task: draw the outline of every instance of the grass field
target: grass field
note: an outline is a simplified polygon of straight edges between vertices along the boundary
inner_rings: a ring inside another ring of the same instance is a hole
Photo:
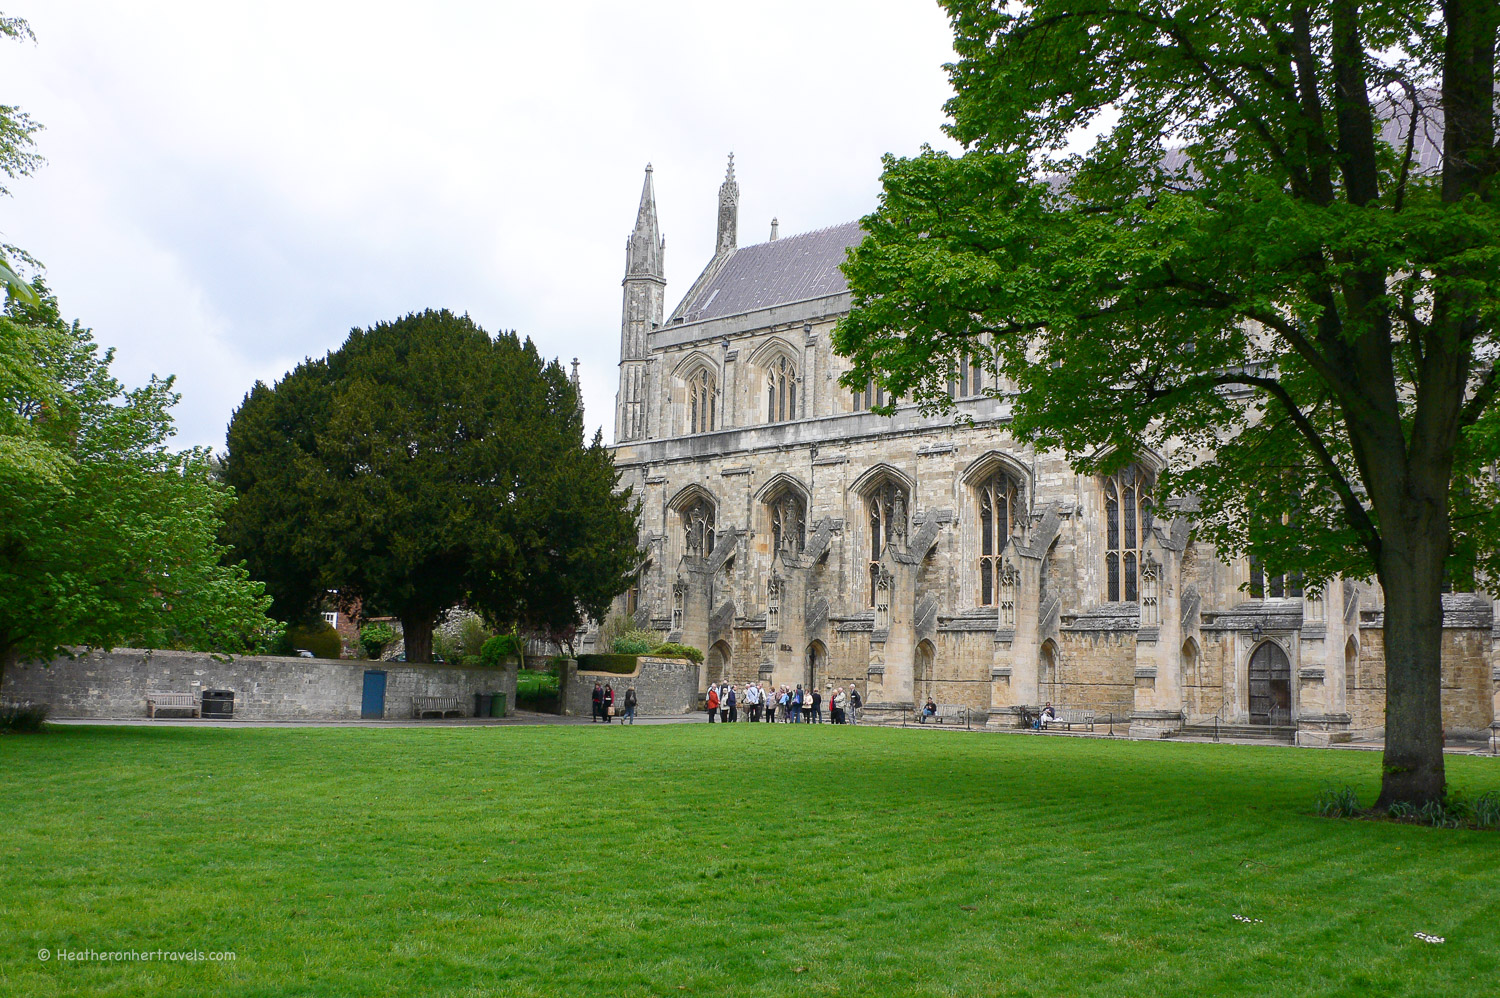
[[[1426,996],[1494,993],[1500,955],[1500,834],[1321,819],[1310,813],[1318,789],[1350,781],[1367,803],[1375,794],[1379,757],[1366,753],[855,728],[740,724],[731,726],[279,729],[53,727],[46,735],[0,737],[0,992],[4,995],[751,995]],[[37,959],[39,950],[233,950],[233,963],[111,963]],[[1500,787],[1500,760],[1450,758],[1450,782],[1470,796]],[[1446,937],[1440,946],[1414,939],[1418,931]]]

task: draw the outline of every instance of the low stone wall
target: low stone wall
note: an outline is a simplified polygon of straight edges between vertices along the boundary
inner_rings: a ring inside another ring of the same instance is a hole
[[[636,689],[639,706],[637,712],[640,716],[658,716],[679,715],[693,711],[697,707],[700,666],[684,659],[672,659],[643,656],[638,659],[636,671],[628,674],[579,671],[575,660],[566,661],[560,681],[563,713],[576,716],[590,716],[592,708],[592,693],[595,681],[614,686],[617,713],[623,713],[624,693],[629,686]]]
[[[510,708],[515,707],[516,667],[488,668],[262,656],[223,658],[202,653],[120,649],[88,653],[77,658],[10,666],[5,671],[0,699],[49,703],[53,718],[132,719],[146,717],[145,697],[147,690],[199,694],[206,689],[234,690],[234,718],[249,720],[355,720],[360,718],[365,670],[372,669],[386,672],[385,718],[410,719],[415,696],[459,696],[466,716],[472,714],[474,692],[504,691]]]

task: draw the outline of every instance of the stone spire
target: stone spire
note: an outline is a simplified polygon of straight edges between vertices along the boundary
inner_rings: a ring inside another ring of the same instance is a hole
[[[571,372],[569,379],[571,386],[575,392],[575,396],[577,400],[577,411],[580,416],[583,414],[583,403],[581,389],[581,383],[579,373],[579,359],[575,357],[572,361]]]
[[[773,217],[771,222],[770,237],[770,241],[775,241],[779,238],[778,233],[779,224],[777,218]]]
[[[654,194],[652,166],[648,163],[645,169],[645,175],[635,228],[627,241],[626,279],[633,277],[651,277],[664,281],[664,241],[659,231]]]
[[[722,256],[733,252],[737,245],[737,211],[739,196],[739,188],[734,176],[733,152],[728,159],[726,178],[719,190],[718,232],[716,256]]]
[[[651,393],[650,334],[662,324],[665,302],[664,241],[659,231],[654,194],[652,166],[647,164],[635,228],[627,241],[626,273],[623,282],[620,363],[620,386],[617,398],[615,441],[621,442],[651,437],[648,400]]]

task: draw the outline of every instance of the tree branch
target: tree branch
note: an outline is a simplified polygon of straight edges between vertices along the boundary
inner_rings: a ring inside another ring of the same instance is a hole
[[[1464,427],[1472,425],[1481,417],[1495,396],[1500,383],[1497,379],[1497,367],[1492,363],[1476,388],[1474,393],[1460,411],[1459,426]]]
[[[1259,388],[1278,400],[1291,418],[1294,425],[1311,447],[1320,467],[1328,477],[1339,497],[1352,526],[1361,537],[1367,551],[1378,563],[1382,542],[1378,530],[1341,469],[1328,450],[1317,428],[1291,397],[1290,392],[1277,379],[1241,373],[1227,374],[1216,376],[1213,383],[1225,385],[1237,384]]]

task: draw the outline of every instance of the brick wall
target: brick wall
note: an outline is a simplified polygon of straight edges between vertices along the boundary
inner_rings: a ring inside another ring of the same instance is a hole
[[[0,698],[50,703],[53,717],[125,719],[146,717],[146,691],[189,692],[199,696],[204,689],[234,690],[234,718],[250,720],[347,720],[360,718],[364,671],[373,667],[386,671],[385,716],[393,720],[411,717],[413,696],[458,696],[467,714],[472,712],[474,692],[505,691],[508,704],[514,706],[517,674],[513,665],[494,669],[261,656],[229,658],[189,652],[118,649],[40,664],[15,665],[6,669]]]

